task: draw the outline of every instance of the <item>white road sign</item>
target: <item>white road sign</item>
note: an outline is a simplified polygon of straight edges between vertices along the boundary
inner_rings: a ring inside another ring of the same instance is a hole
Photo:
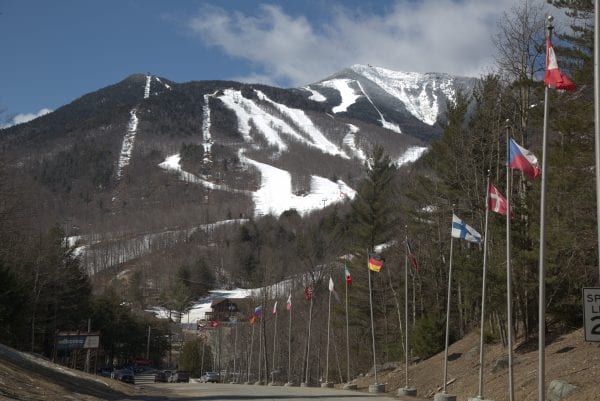
[[[600,288],[583,288],[584,321],[585,335],[585,340],[592,342],[600,342]]]

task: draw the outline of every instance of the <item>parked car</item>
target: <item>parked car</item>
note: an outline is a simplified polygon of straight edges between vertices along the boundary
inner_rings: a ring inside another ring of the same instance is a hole
[[[135,384],[135,380],[133,371],[127,369],[124,369],[120,370],[117,376],[117,380],[121,381],[126,383]]]
[[[161,371],[159,370],[155,372],[154,377],[154,381],[155,383],[162,382],[166,382],[168,381],[168,377],[165,372],[166,371]]]
[[[201,376],[200,381],[200,382],[207,383],[211,382],[214,383],[219,383],[220,381],[220,376],[218,372],[206,372],[205,374]]]
[[[183,382],[189,382],[190,375],[190,371],[182,371],[178,370],[173,373],[170,378],[170,382],[176,383]]]
[[[97,370],[97,374],[104,377],[111,377],[111,372],[112,374],[113,370],[111,367],[105,367],[101,368],[98,368]]]

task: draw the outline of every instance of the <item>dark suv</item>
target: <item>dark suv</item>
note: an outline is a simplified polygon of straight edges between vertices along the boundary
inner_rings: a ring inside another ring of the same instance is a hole
[[[185,382],[189,382],[190,372],[186,371],[180,371],[178,370],[170,377],[170,381],[174,383]]]

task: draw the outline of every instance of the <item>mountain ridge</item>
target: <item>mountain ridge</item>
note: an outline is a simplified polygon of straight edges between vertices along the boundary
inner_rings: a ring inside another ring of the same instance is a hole
[[[32,215],[42,216],[39,225],[49,226],[58,221],[69,221],[67,235],[105,236],[109,246],[124,233],[133,238],[145,233],[167,231],[196,232],[195,227],[229,220],[280,214],[289,209],[297,209],[301,215],[352,199],[371,148],[377,144],[383,145],[391,158],[399,163],[409,163],[419,158],[432,140],[441,134],[441,127],[431,119],[418,118],[405,105],[423,105],[436,110],[436,120],[452,96],[448,75],[436,74],[424,76],[411,93],[398,83],[406,73],[355,65],[307,87],[288,89],[229,81],[197,81],[178,83],[153,75],[133,74],[115,84],[84,95],[69,104],[30,122],[2,130],[0,141],[7,173],[28,186],[28,196],[45,200]],[[122,261],[128,258],[109,256],[107,260]],[[436,84],[435,77],[443,77],[446,83]],[[446,92],[437,88],[445,85],[450,89]],[[174,242],[189,240],[189,234]],[[322,96],[318,101],[311,89]],[[418,95],[425,100],[406,98]],[[395,86],[400,96],[392,96]],[[387,83],[381,76],[389,76]]]

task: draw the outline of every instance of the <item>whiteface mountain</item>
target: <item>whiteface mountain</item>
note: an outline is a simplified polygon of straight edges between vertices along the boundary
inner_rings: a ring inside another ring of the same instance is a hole
[[[301,215],[353,198],[371,147],[379,143],[399,166],[419,158],[433,139],[439,137],[447,103],[455,101],[458,90],[471,91],[476,79],[434,73],[424,74],[400,72],[364,65],[355,65],[320,81],[298,88],[282,88],[226,81],[200,81],[178,83],[153,75],[135,74],[116,84],[85,95],[71,103],[33,121],[0,131],[2,173],[19,201],[20,218],[34,220],[40,228],[60,223],[72,238],[79,241],[81,255],[91,273],[122,263],[161,247],[187,241],[195,232],[211,230],[268,214],[277,216],[293,208]],[[108,252],[107,247],[120,249]]]

